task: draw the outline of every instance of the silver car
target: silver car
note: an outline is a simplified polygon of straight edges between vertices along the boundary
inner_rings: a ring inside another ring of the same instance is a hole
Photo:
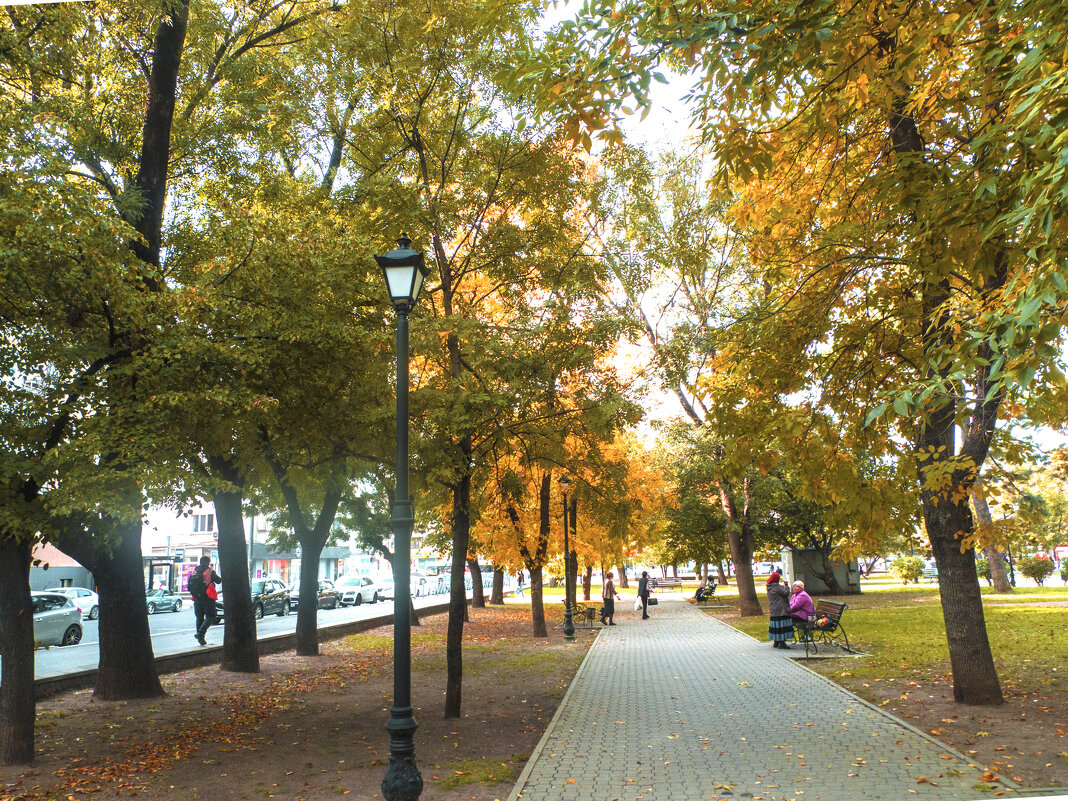
[[[80,642],[82,635],[82,613],[68,595],[48,592],[32,592],[34,637],[36,645],[74,645]]]

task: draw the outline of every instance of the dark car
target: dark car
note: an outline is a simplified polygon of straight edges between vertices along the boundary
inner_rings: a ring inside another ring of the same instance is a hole
[[[291,603],[288,588],[281,580],[270,578],[252,579],[250,585],[253,614],[256,619],[262,619],[266,614],[289,615],[291,608]],[[223,619],[225,611],[224,592],[220,589],[217,607],[219,620]]]
[[[147,611],[150,615],[158,611],[169,610],[175,612],[181,611],[183,604],[183,600],[180,595],[161,589],[151,589],[146,594]]]
[[[323,579],[318,582],[318,599],[317,606],[321,609],[335,609],[339,604],[339,598],[338,593],[331,581]],[[299,597],[300,581],[292,583],[288,590],[291,609],[297,610],[299,602]]]

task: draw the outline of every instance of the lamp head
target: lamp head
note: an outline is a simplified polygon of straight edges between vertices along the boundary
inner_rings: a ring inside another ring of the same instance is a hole
[[[424,254],[411,249],[411,240],[405,233],[397,241],[398,247],[383,255],[375,255],[375,259],[383,272],[393,305],[399,313],[406,314],[414,308],[424,281],[429,273],[424,261]]]

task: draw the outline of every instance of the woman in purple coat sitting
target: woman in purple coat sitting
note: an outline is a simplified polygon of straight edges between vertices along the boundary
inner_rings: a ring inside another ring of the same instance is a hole
[[[814,607],[812,599],[805,590],[804,583],[800,580],[795,580],[792,585],[792,594],[789,604],[789,610],[791,615],[802,625],[806,624],[814,614]]]

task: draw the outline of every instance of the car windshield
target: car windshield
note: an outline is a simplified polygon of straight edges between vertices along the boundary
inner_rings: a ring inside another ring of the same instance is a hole
[[[254,594],[263,594],[265,586],[265,581],[255,581],[251,583],[251,592]]]
[[[340,579],[337,583],[337,586],[360,586],[362,582],[359,577],[349,577]]]

